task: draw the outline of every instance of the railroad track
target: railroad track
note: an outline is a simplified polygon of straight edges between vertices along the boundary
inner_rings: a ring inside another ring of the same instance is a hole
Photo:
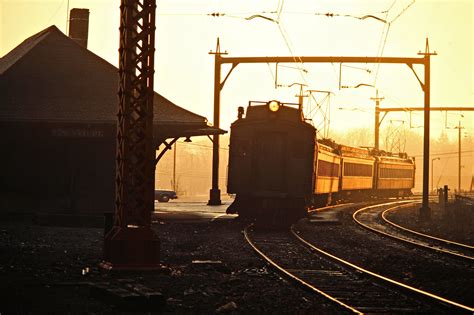
[[[471,193],[466,193],[456,194],[455,197],[455,202],[456,202],[469,206],[474,206],[474,193],[470,192]]]
[[[256,231],[249,227],[244,230],[245,238],[255,251],[266,261],[284,275],[305,288],[323,296],[343,310],[358,313],[396,313],[400,312],[433,313],[472,312],[474,309],[462,305],[381,276],[366,270],[327,253],[301,238],[294,230],[288,231]]]
[[[411,230],[396,224],[387,219],[387,213],[395,210],[401,207],[412,206],[415,202],[397,202],[365,207],[354,212],[353,217],[354,221],[365,228],[380,234],[397,240],[415,245],[424,248],[471,261],[474,261],[474,247],[466,244],[463,244],[439,238]],[[396,205],[386,209],[384,208],[388,205]]]

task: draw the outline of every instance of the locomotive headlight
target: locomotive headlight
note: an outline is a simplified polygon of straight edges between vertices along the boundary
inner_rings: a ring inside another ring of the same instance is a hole
[[[273,112],[277,112],[279,110],[280,106],[280,102],[276,101],[277,100],[273,100],[269,102],[268,101],[268,106],[269,110]]]

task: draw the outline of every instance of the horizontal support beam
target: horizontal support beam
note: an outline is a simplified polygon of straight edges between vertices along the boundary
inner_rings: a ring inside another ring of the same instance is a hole
[[[382,63],[405,64],[425,64],[426,58],[424,57],[359,57],[337,56],[297,56],[293,57],[291,56],[269,57],[222,57],[216,59],[222,64],[227,63],[237,64],[242,63]]]
[[[378,110],[381,112],[391,112],[412,111],[424,111],[424,107],[402,107],[398,108],[379,108]],[[474,107],[430,107],[430,111],[474,111]]]

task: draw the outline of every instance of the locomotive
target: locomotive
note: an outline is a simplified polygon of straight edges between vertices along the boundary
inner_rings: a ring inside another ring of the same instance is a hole
[[[240,217],[266,221],[273,224],[284,222],[290,223],[306,216],[309,208],[321,206],[344,200],[366,199],[376,197],[405,197],[411,195],[411,190],[414,186],[415,160],[404,154],[396,154],[337,144],[329,139],[316,140],[316,129],[304,119],[299,104],[283,103],[274,100],[267,102],[250,101],[245,114],[243,107],[239,107],[238,118],[231,126],[230,138],[227,192],[235,195],[235,201],[227,208],[227,213],[238,213]]]

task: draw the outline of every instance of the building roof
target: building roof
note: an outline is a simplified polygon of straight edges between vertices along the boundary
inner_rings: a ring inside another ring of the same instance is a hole
[[[0,59],[0,121],[72,122],[103,123],[115,123],[117,119],[118,107],[118,79],[117,68],[77,43],[62,33],[57,27],[53,25],[23,41],[22,43]],[[186,130],[189,134],[193,128],[197,134],[192,135],[223,133],[223,131],[208,126],[206,118],[179,107],[158,93],[154,94],[154,125],[162,128],[168,125],[169,133],[174,133]],[[166,137],[181,136],[185,135],[170,134]]]

